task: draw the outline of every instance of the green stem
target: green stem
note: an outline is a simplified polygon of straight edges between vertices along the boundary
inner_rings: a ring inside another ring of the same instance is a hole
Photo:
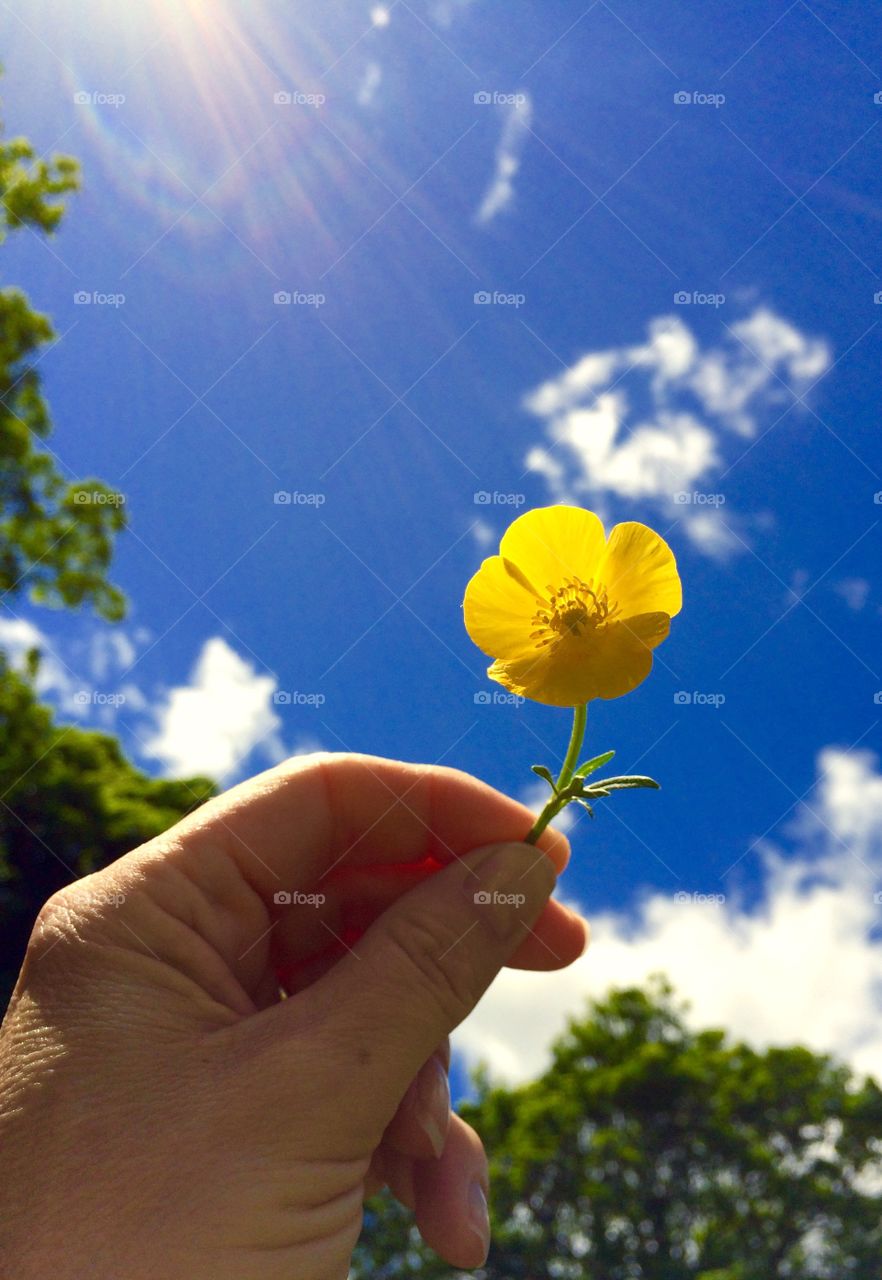
[[[570,783],[582,748],[587,722],[587,704],[580,704],[574,707],[573,725],[569,745],[557,782],[557,787],[560,791]],[[525,843],[535,844],[541,834],[563,806],[556,794],[548,802],[534,823],[525,839]]]
[[[569,745],[557,783],[559,790],[568,785],[578,764],[578,759],[582,748],[587,722],[587,704],[581,704],[574,707],[574,720]]]

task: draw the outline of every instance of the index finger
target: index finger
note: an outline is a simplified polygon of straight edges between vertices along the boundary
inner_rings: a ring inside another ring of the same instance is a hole
[[[314,886],[332,871],[371,866],[401,867],[422,863],[444,865],[487,843],[523,840],[534,819],[530,809],[468,774],[445,766],[413,763],[351,753],[314,753],[287,761],[205,804],[176,827],[176,856],[185,861],[191,874],[221,849],[234,861],[244,879],[270,904],[277,891]],[[558,874],[566,867],[570,847],[564,835],[547,827],[536,846],[550,857]]]

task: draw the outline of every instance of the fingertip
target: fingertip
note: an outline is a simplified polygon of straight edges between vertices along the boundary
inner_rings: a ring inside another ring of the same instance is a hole
[[[562,873],[568,865],[571,855],[571,849],[569,841],[563,833],[552,826],[547,826],[535,845],[548,855],[552,862],[558,875]]]

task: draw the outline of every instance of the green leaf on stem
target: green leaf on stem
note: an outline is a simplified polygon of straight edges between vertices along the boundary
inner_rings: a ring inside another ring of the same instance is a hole
[[[609,790],[643,788],[660,789],[660,785],[653,778],[636,775],[629,775],[600,779],[594,786],[600,786]]]
[[[611,760],[615,754],[615,750],[610,750],[587,761],[580,765],[574,772],[574,778],[584,778]]]
[[[545,780],[551,787],[553,791],[557,790],[555,780],[549,769],[544,766],[535,764],[531,766],[532,771]]]

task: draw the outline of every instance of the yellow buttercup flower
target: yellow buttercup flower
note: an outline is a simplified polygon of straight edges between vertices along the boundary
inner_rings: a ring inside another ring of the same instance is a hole
[[[652,670],[652,651],[669,635],[670,619],[682,609],[681,586],[673,553],[661,537],[642,523],[626,522],[614,526],[607,541],[602,522],[595,513],[578,507],[559,505],[527,511],[512,523],[501,540],[500,553],[485,560],[467,586],[464,603],[465,625],[473,641],[494,660],[487,674],[513,693],[545,704],[573,707],[595,698],[614,699],[636,688]]]

